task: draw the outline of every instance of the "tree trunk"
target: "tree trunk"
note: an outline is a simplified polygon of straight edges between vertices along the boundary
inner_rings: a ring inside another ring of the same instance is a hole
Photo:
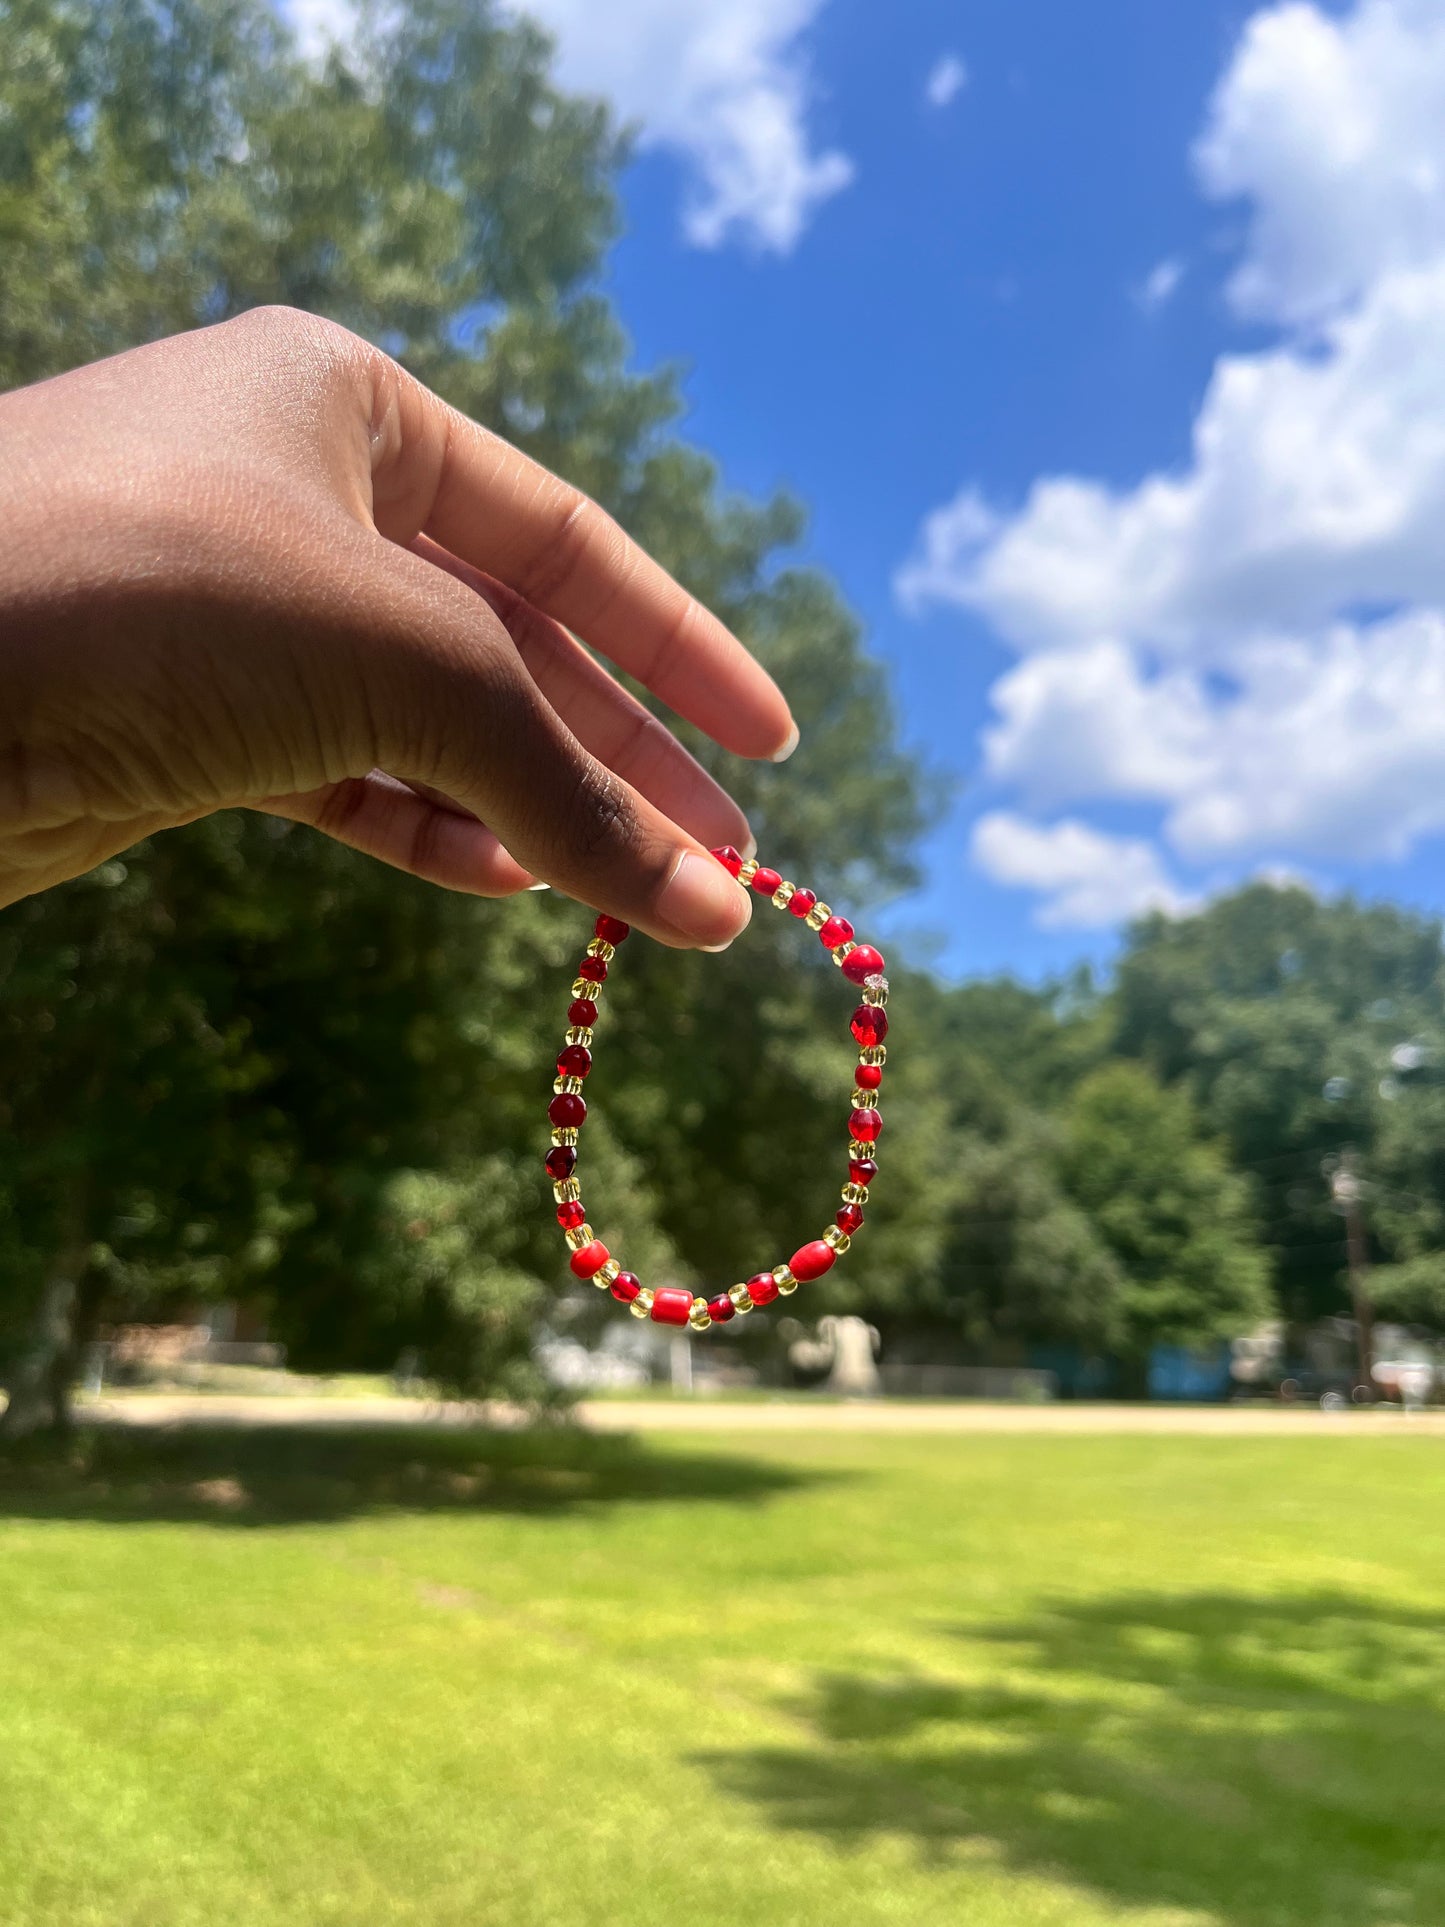
[[[28,1338],[8,1379],[9,1400],[0,1418],[0,1440],[25,1437],[47,1427],[63,1433],[71,1424],[70,1395],[76,1360],[76,1317],[80,1283],[89,1261],[90,1242],[85,1235],[86,1186],[79,1176],[73,1183],[66,1204],[65,1238],[36,1306]]]

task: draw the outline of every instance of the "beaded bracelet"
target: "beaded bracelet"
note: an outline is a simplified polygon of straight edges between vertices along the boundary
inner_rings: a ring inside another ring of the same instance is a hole
[[[557,1204],[556,1217],[566,1236],[572,1274],[606,1289],[636,1317],[701,1331],[768,1304],[827,1273],[862,1225],[869,1187],[877,1173],[876,1148],[882,1125],[877,1099],[886,1058],[888,988],[882,955],[870,945],[855,943],[852,925],[809,891],[783,879],[781,874],[726,846],[711,852],[738,882],[815,930],[846,978],[861,989],[862,1001],[853,1012],[849,1029],[860,1048],[850,1115],[849,1176],[835,1220],[818,1239],[803,1244],[787,1262],[709,1298],[674,1286],[650,1290],[615,1260],[587,1222],[576,1171],[580,1130],[589,1112],[582,1090],[592,1065],[592,1046],[599,1001],[617,948],[631,932],[626,922],[601,914],[572,986],[565,1043],[558,1056],[549,1114],[552,1145],[544,1161]]]

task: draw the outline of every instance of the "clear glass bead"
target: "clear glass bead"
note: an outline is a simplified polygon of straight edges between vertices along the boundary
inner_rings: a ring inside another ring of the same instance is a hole
[[[887,1056],[887,1046],[883,1044],[863,1048],[859,1054],[859,1063],[867,1065],[881,1067],[886,1064]]]
[[[737,1283],[730,1287],[727,1294],[739,1315],[744,1315],[753,1308],[747,1285],[743,1283]]]
[[[553,1089],[555,1094],[562,1094],[581,1095],[584,1086],[582,1079],[571,1076],[559,1076],[554,1078]]]
[[[578,1143],[579,1135],[579,1129],[575,1127],[556,1127],[551,1130],[551,1141],[553,1145],[569,1145],[574,1146]]]
[[[781,1265],[773,1269],[772,1275],[778,1286],[780,1294],[787,1295],[797,1290],[797,1281],[794,1277],[789,1266]]]
[[[813,907],[808,913],[806,920],[808,927],[816,932],[821,930],[823,924],[829,920],[833,913],[828,905],[820,901],[815,903]]]
[[[796,893],[797,886],[791,881],[784,880],[774,893],[771,899],[774,906],[782,909],[787,907]]]
[[[620,1274],[622,1268],[620,1262],[610,1257],[594,1275],[593,1282],[600,1287],[605,1288],[609,1287]]]
[[[579,977],[571,985],[571,996],[573,1000],[585,999],[595,1004],[600,1002],[604,987],[602,983]]]
[[[859,1205],[867,1204],[869,1195],[867,1187],[850,1181],[842,1187],[841,1197],[843,1202]]]
[[[699,1331],[707,1330],[712,1322],[705,1299],[694,1297],[689,1312],[689,1323],[692,1328]]]
[[[836,1225],[832,1225],[827,1228],[823,1234],[823,1241],[831,1247],[840,1257],[849,1249],[851,1241],[849,1235]]]
[[[655,1294],[651,1289],[644,1287],[630,1303],[629,1308],[632,1315],[640,1319],[646,1319],[650,1317]]]
[[[888,1002],[888,982],[886,977],[874,976],[865,980],[862,992],[862,998],[865,1003],[883,1008]]]
[[[851,1105],[853,1109],[864,1108],[877,1108],[879,1093],[875,1090],[855,1087],[851,1095]]]
[[[574,1177],[565,1180],[554,1182],[553,1187],[554,1198],[557,1203],[572,1202],[580,1198],[580,1184]]]
[[[749,858],[744,861],[738,874],[738,881],[742,886],[747,887],[751,885],[752,880],[760,866],[757,858]]]
[[[585,1223],[565,1233],[566,1243],[571,1251],[579,1251],[595,1241],[595,1233],[590,1225]]]
[[[876,1144],[872,1142],[865,1142],[850,1138],[849,1145],[849,1154],[850,1158],[859,1160],[872,1158],[877,1148]]]
[[[847,957],[857,946],[854,941],[850,940],[833,948],[830,954],[835,965],[841,968]]]
[[[565,1034],[565,1040],[568,1045],[579,1045],[590,1048],[593,1042],[594,1032],[591,1027],[573,1026],[568,1028]]]
[[[600,959],[605,963],[609,963],[615,955],[615,946],[601,938],[594,937],[587,945],[586,954]]]

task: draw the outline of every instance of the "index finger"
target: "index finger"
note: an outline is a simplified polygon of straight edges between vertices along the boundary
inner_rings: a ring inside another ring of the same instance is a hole
[[[396,459],[435,468],[435,486],[420,528],[447,550],[502,581],[591,644],[730,751],[749,757],[783,760],[797,744],[797,732],[787,702],[774,681],[722,622],[691,596],[590,498],[406,377],[417,412],[415,435],[403,424]]]

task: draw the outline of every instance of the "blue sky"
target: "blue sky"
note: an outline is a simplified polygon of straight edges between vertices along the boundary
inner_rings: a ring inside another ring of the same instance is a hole
[[[948,933],[938,957],[953,972],[1010,968],[1032,976],[1111,953],[1124,920],[1151,906],[1180,913],[1250,876],[1278,875],[1441,907],[1445,792],[1445,0],[1112,0],[1087,8],[1062,0],[635,0],[513,0],[554,31],[560,84],[604,96],[640,130],[640,153],[623,181],[628,229],[606,272],[641,365],[686,364],[689,432],[745,491],[793,490],[813,514],[806,553],[836,576],[892,672],[906,737],[958,781],[956,804],[927,848],[927,887],[892,913],[894,932]],[[288,0],[308,34],[345,33],[351,0]]]

